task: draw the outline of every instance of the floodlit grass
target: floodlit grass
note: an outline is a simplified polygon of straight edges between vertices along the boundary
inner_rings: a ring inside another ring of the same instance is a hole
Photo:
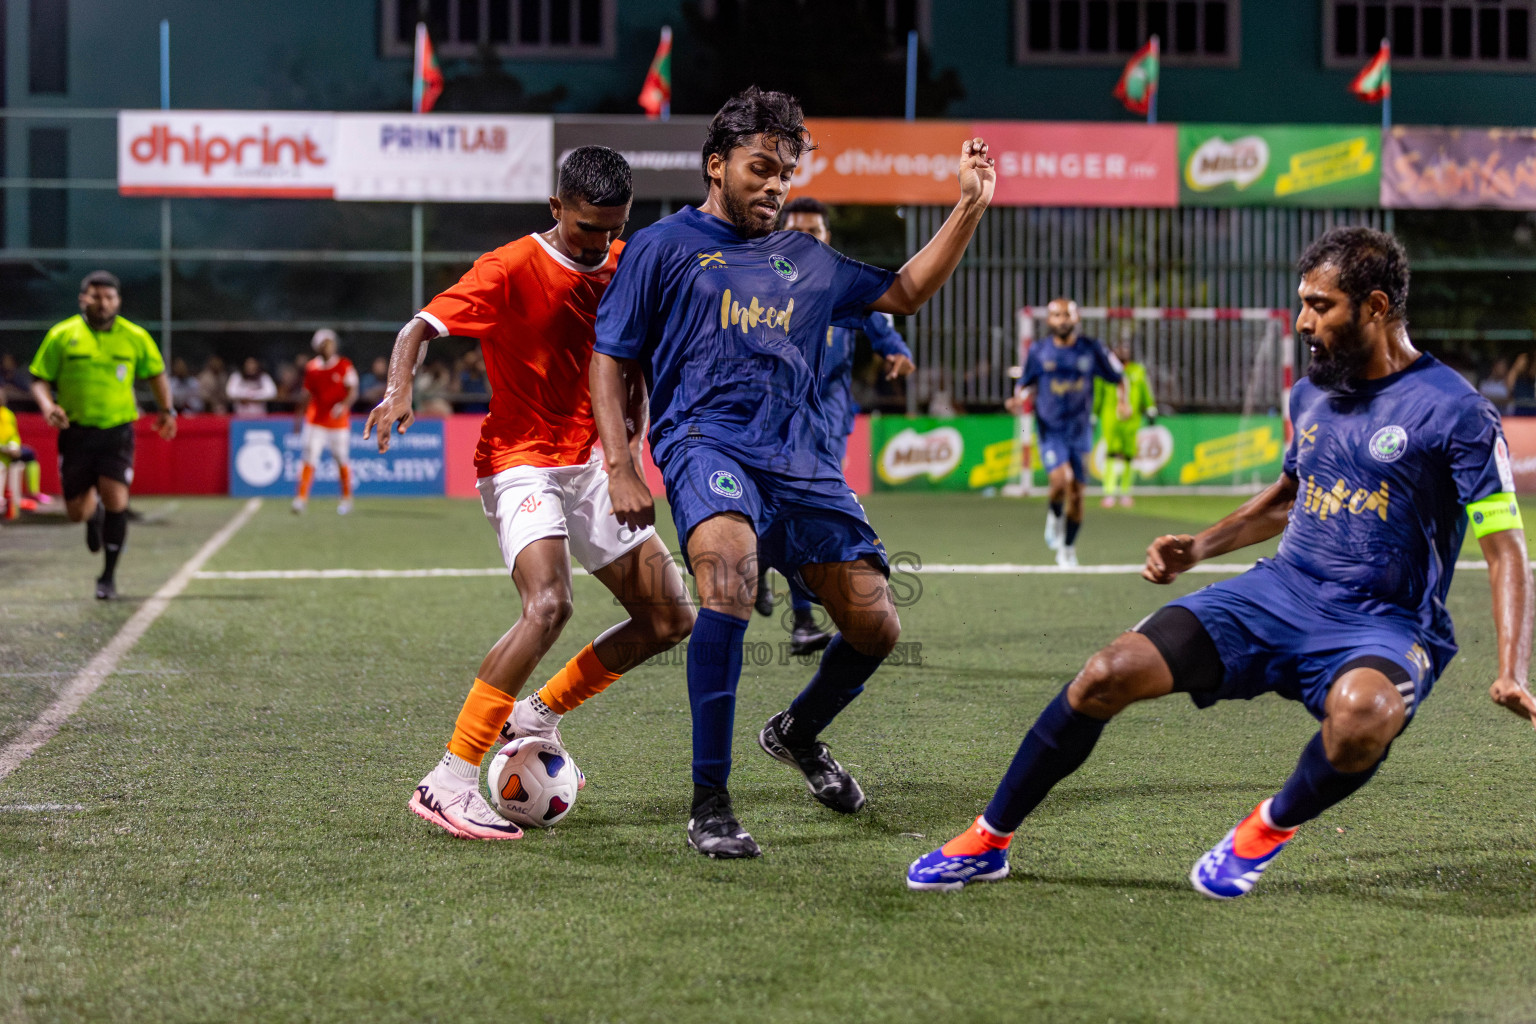
[[[1160,589],[1132,577],[924,576],[907,586],[903,640],[921,645],[921,663],[886,667],[826,736],[870,793],[866,811],[844,819],[811,802],[796,774],[757,751],[754,733],[806,680],[799,663],[749,666],[741,683],[733,790],[740,816],[766,850],[759,862],[712,862],[685,849],[690,724],[682,669],[676,661],[642,667],[567,719],[562,731],[591,782],[565,823],[511,844],[452,841],[404,810],[412,785],[435,763],[481,655],[518,613],[508,579],[195,581],[60,734],[0,786],[0,805],[83,804],[81,812],[0,811],[0,1019],[51,1020],[1011,1021],[1525,1021],[1536,1017],[1536,879],[1531,792],[1536,736],[1485,698],[1495,663],[1485,573],[1464,572],[1450,595],[1464,649],[1375,782],[1306,828],[1249,899],[1221,905],[1194,894],[1185,878],[1193,860],[1284,778],[1314,726],[1301,707],[1271,698],[1198,712],[1182,697],[1133,708],[1112,725],[1085,769],[1061,785],[1015,840],[1012,879],[958,894],[908,893],[904,865],[969,823],[1036,714],[1097,646],[1205,576]],[[0,530],[0,743],[12,738],[132,612],[132,603],[97,606],[78,530],[35,525]],[[208,567],[212,570],[495,566],[494,539],[474,502],[365,500],[347,520],[319,501],[303,519],[270,502]],[[1041,502],[884,495],[867,505],[889,548],[933,562],[1045,562]],[[1145,498],[1131,511],[1091,509],[1079,546],[1083,562],[1134,562],[1155,533],[1199,527],[1235,504],[1236,498]],[[146,597],[239,507],[231,501],[181,501],[161,523],[134,528],[120,575],[125,593]],[[593,579],[577,578],[576,615],[545,665],[551,671],[616,618],[615,604]],[[785,637],[779,622],[755,618],[747,640],[775,646]]]

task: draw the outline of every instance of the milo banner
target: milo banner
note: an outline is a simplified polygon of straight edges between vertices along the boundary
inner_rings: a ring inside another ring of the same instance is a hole
[[[1381,193],[1381,133],[1378,127],[1353,126],[1184,124],[1179,126],[1180,204],[1187,206],[1235,206],[1376,207]]]
[[[1019,481],[1024,467],[1024,447],[1017,418],[1005,415],[940,418],[871,417],[872,478],[875,490],[928,491],[981,491]],[[1247,485],[1274,480],[1281,471],[1285,447],[1283,426],[1279,416],[1246,417],[1237,415],[1193,414],[1163,417],[1138,433],[1138,454],[1132,464],[1138,482],[1159,486],[1190,487]],[[1103,471],[1103,443],[1099,442],[1089,458],[1090,483],[1098,483]],[[1036,484],[1045,481],[1036,451],[1030,450],[1029,470]]]

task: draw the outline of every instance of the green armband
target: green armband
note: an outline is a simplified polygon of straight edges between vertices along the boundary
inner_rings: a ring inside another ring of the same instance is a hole
[[[1523,527],[1521,513],[1514,494],[1504,492],[1495,494],[1469,505],[1467,510],[1475,537],[1480,538],[1490,534]]]

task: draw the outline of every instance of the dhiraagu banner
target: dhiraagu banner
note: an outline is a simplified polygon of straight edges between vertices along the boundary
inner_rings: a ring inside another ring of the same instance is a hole
[[[871,418],[872,479],[875,491],[981,491],[1019,481],[1026,462],[1017,419],[1005,414],[944,419],[879,416]],[[1281,471],[1285,447],[1283,426],[1279,416],[1191,414],[1165,416],[1138,432],[1138,452],[1133,464],[1137,482],[1159,486],[1183,487],[1248,485],[1273,481]],[[1099,441],[1088,459],[1092,485],[1100,482],[1103,466],[1103,444]],[[1046,479],[1035,450],[1029,450],[1029,468],[1034,484],[1043,485]]]
[[[1381,174],[1381,131],[1375,126],[1180,124],[1180,204],[1187,206],[1220,206],[1377,207],[1380,202]]]

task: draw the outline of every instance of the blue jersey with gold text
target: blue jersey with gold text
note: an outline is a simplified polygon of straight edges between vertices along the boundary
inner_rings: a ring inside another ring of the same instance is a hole
[[[835,438],[842,439],[851,433],[858,408],[852,397],[852,374],[856,348],[856,330],[862,330],[869,339],[873,350],[879,356],[903,355],[911,359],[911,351],[885,313],[869,312],[855,325],[829,327],[826,336],[827,347],[821,376],[820,395],[827,426]]]
[[[1426,353],[1400,373],[1359,383],[1348,395],[1318,388],[1305,378],[1294,386],[1289,407],[1295,435],[1285,457],[1285,472],[1300,484],[1276,560],[1320,583],[1325,604],[1335,600],[1371,614],[1413,619],[1432,650],[1437,674],[1456,652],[1453,628],[1444,603],[1467,526],[1468,505],[1515,489],[1498,413],[1459,375]]]
[[[742,461],[795,479],[843,479],[820,396],[829,324],[859,321],[896,278],[893,273],[846,258],[805,232],[778,232],[754,239],[743,238],[729,223],[691,207],[686,208],[636,233],[625,250],[597,313],[595,350],[615,358],[640,361],[650,388],[652,421],[650,436],[653,456],[664,472],[674,448],[692,438],[705,439]]]
[[[1119,384],[1122,378],[1120,365],[1098,340],[1078,335],[1071,345],[1059,346],[1049,337],[1033,342],[1028,352],[1021,382],[1024,387],[1036,386],[1034,403],[1036,419],[1045,432],[1088,431],[1094,394],[1093,383],[1095,377],[1101,377],[1112,384]]]

